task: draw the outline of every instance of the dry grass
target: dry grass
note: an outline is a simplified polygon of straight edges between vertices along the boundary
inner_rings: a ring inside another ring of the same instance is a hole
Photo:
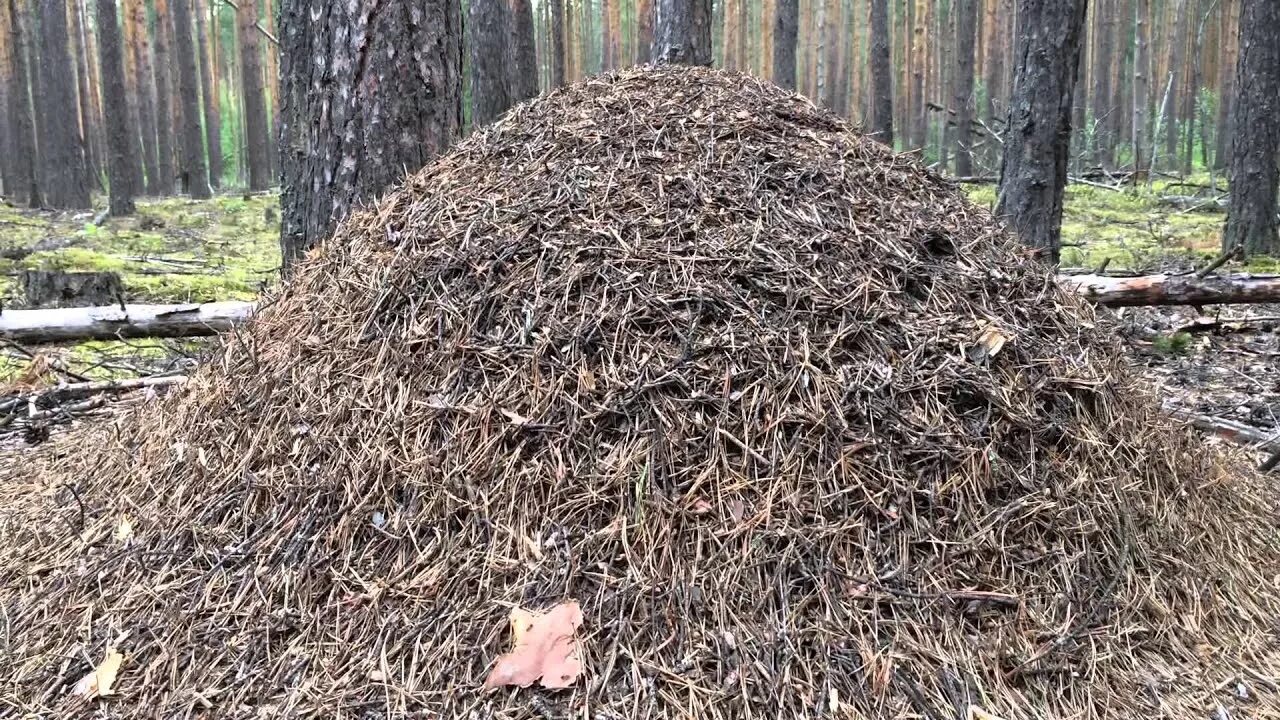
[[[69,689],[114,646],[126,655],[114,697],[96,701],[100,715],[148,717],[576,717],[609,718],[974,717],[971,705],[1006,718],[1211,717],[1278,717],[1280,550],[1276,491],[1174,430],[1124,367],[1111,333],[953,188],[796,97],[747,77],[705,70],[648,68],[587,81],[518,108],[348,222],[180,394],[111,426],[57,440],[0,486],[1,713],[63,715],[80,709]],[[586,673],[572,691],[481,691],[488,664],[506,648],[509,606],[543,608],[572,597],[585,611]],[[993,331],[1008,339],[996,355],[980,350]]]

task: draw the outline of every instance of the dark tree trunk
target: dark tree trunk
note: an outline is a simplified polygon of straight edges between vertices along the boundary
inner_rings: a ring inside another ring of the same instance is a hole
[[[159,193],[157,185],[159,177],[158,163],[157,118],[155,103],[156,86],[147,32],[146,9],[143,0],[124,0],[127,26],[133,29],[126,40],[133,54],[136,76],[137,110],[139,118],[138,126],[141,132],[142,165],[145,173],[145,192],[151,196]]]
[[[204,134],[201,123],[200,80],[193,29],[191,0],[172,0],[175,48],[181,90],[182,188],[194,199],[205,199],[212,196],[205,159]]]
[[[240,42],[245,142],[245,161],[248,167],[249,187],[252,191],[267,190],[271,184],[270,162],[268,155],[268,123],[261,57],[259,31],[257,27],[257,0],[240,0],[236,11]]]
[[[1223,239],[1224,248],[1241,247],[1245,253],[1280,254],[1280,237],[1277,232],[1277,193],[1280,182],[1280,56],[1280,4],[1273,0],[1241,0],[1233,118],[1232,149],[1229,170],[1229,208]]]
[[[80,135],[75,72],[68,45],[67,13],[65,0],[40,0],[41,69],[43,95],[40,102],[41,154],[46,185],[45,202],[53,208],[90,208],[91,204],[84,164],[82,139]]]
[[[563,0],[549,0],[550,12],[550,86],[554,88],[562,86],[566,79],[566,54]]]
[[[37,145],[35,136],[33,102],[30,91],[29,34],[26,11],[27,5],[24,0],[0,0],[6,2],[8,13],[10,36],[8,62],[12,79],[9,96],[10,151],[14,168],[15,186],[12,190],[6,189],[16,199],[31,207],[38,207],[43,204],[37,173]]]
[[[519,102],[535,97],[538,93],[538,70],[535,47],[534,20],[531,0],[512,0],[512,21],[513,37],[512,45],[515,54],[514,63],[513,102]]]
[[[1086,0],[1020,0],[1015,53],[1016,65],[1004,146],[996,211],[1025,244],[1036,249],[1047,262],[1058,263],[1061,222],[1071,131],[1071,118]]]
[[[872,109],[870,127],[876,139],[890,147],[894,146],[892,69],[890,53],[890,42],[888,12],[888,0],[870,0],[870,29],[871,39],[869,60],[871,76]]]
[[[497,120],[512,104],[512,80],[510,73],[512,63],[510,13],[506,0],[469,0],[467,25],[470,73],[471,128],[475,129]]]
[[[97,0],[97,31],[100,73],[102,84],[107,141],[106,156],[109,181],[109,211],[112,216],[130,215],[134,212],[133,188],[128,155],[135,148],[129,137],[126,82],[124,73],[122,44],[115,0]]]
[[[210,185],[215,189],[220,187],[223,170],[223,162],[221,142],[221,127],[218,97],[218,91],[215,74],[216,65],[211,58],[210,47],[211,38],[209,30],[208,9],[205,0],[196,0],[195,6],[196,22],[196,44],[201,80],[203,112],[208,155],[208,168]]]
[[[712,64],[711,20],[712,14],[711,0],[654,0],[654,26],[651,56],[655,62],[662,62],[709,66]]]
[[[798,17],[799,0],[776,0],[773,34],[772,76],[775,83],[782,87],[792,90],[796,89]]]
[[[1095,6],[1094,52],[1091,101],[1089,105],[1094,126],[1093,139],[1093,161],[1105,168],[1114,164],[1114,144],[1116,140],[1109,130],[1113,122],[1110,116],[1113,112],[1111,83],[1113,50],[1116,23],[1114,0],[1101,0]]]
[[[307,249],[328,236],[334,225],[357,203],[375,198],[380,192],[440,154],[458,137],[461,127],[462,18],[458,0],[384,0],[377,14],[356,3],[357,15],[345,12],[348,5],[320,0],[282,0],[281,21],[283,220],[281,243],[286,267]],[[401,58],[416,58],[411,64]]]
[[[173,195],[175,190],[175,180],[178,173],[175,165],[174,112],[171,95],[172,82],[171,73],[177,72],[174,65],[171,11],[169,7],[169,0],[154,0],[155,20],[154,43],[156,95],[157,167],[156,179],[150,185],[153,194],[164,196]]]
[[[974,47],[977,28],[977,0],[956,0],[955,8],[956,48],[955,71],[956,75],[954,100],[956,116],[955,141],[955,171],[958,176],[969,176],[973,174],[971,147],[971,131],[974,109],[974,70],[975,58]]]

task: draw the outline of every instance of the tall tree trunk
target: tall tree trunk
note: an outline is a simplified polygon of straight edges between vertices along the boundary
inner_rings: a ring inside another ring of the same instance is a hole
[[[245,144],[245,160],[248,170],[250,191],[261,191],[270,188],[272,178],[268,153],[268,118],[263,81],[259,31],[257,27],[257,0],[239,0],[236,16],[239,33],[240,47]],[[322,18],[327,14],[317,7],[315,13]],[[332,13],[341,12],[335,8]]]
[[[773,37],[772,80],[782,87],[793,90],[796,88],[796,57],[797,45],[799,0],[777,0],[774,21]]]
[[[201,122],[200,89],[200,77],[193,33],[192,0],[172,0],[172,7],[177,70],[180,78],[182,158],[182,189],[194,199],[207,199],[212,195],[205,158],[204,134]]]
[[[1239,28],[1241,13],[1241,0],[1222,0],[1221,53],[1219,60],[1218,99],[1218,108],[1216,122],[1214,162],[1215,169],[1227,169],[1229,163],[1232,132],[1233,107],[1236,91],[1235,81],[1239,50]]]
[[[131,130],[128,125],[127,94],[124,71],[122,46],[115,0],[97,0],[97,32],[100,74],[103,85],[104,121],[107,127],[107,167],[109,179],[109,213],[115,217],[134,213],[134,190],[128,154],[134,151],[135,145],[130,139]]]
[[[1133,119],[1132,142],[1135,175],[1139,179],[1145,178],[1150,168],[1150,159],[1148,141],[1150,90],[1149,24],[1150,20],[1150,0],[1135,0],[1135,54],[1133,78]]]
[[[1071,130],[1071,115],[1086,5],[1086,0],[1020,0],[1015,54],[1016,62],[995,213],[1004,219],[1026,245],[1036,249],[1044,260],[1056,264],[1059,256],[1061,223]]]
[[[816,11],[815,35],[816,45],[814,50],[815,76],[815,90],[812,98],[816,104],[823,104],[826,99],[826,76],[827,72],[826,53],[826,42],[828,34],[826,11],[827,0],[814,0],[817,6]]]
[[[462,20],[459,0],[384,0],[378,13],[361,4],[348,5],[318,0],[281,0],[283,222],[281,244],[286,267],[303,252],[330,234],[332,227],[358,203],[369,199],[440,154],[459,136],[462,123]],[[409,65],[402,58],[417,59]]]
[[[872,117],[870,126],[875,138],[890,147],[894,146],[892,70],[890,52],[890,40],[888,16],[888,0],[870,0],[870,30],[871,36],[870,61],[872,93]]]
[[[278,143],[281,128],[279,72],[279,53],[276,44],[268,40],[261,44],[264,52],[264,86],[266,90],[268,115],[267,153],[272,178],[279,178],[281,173]],[[276,10],[274,0],[262,0],[262,5],[266,31],[272,37],[276,37]]]
[[[136,74],[135,85],[137,96],[138,127],[141,134],[142,165],[145,175],[144,191],[150,195],[158,194],[157,183],[159,175],[158,169],[157,120],[155,105],[155,94],[156,88],[147,29],[146,8],[143,0],[123,0],[125,15],[125,39],[133,58],[133,66]]]
[[[13,83],[9,46],[11,42],[11,32],[9,24],[9,13],[7,2],[0,1],[0,192],[12,199],[21,184],[17,179],[12,152],[12,134],[9,114],[11,87]]]
[[[153,0],[155,15],[154,47],[155,61],[157,156],[157,174],[150,186],[153,194],[166,196],[174,194],[178,171],[175,162],[176,154],[174,140],[174,110],[171,92],[173,85],[172,73],[178,72],[174,63],[173,49],[174,45],[173,28],[175,18],[170,15],[169,0]]]
[[[76,75],[68,44],[67,10],[65,0],[40,0],[41,71],[43,95],[40,102],[41,154],[46,184],[45,202],[52,208],[91,208],[88,183],[84,169],[83,145],[79,130]]]
[[[909,105],[909,149],[921,149],[926,144],[927,114],[925,92],[925,80],[928,64],[927,22],[928,18],[928,9],[927,0],[913,0],[914,12],[914,20],[912,28],[911,79]]]
[[[637,31],[636,43],[637,47],[637,55],[645,62],[652,62],[656,60],[653,55],[655,10],[653,4],[653,0],[635,0]]]
[[[68,0],[67,13],[69,17],[72,54],[76,74],[81,132],[84,150],[83,154],[87,184],[91,189],[98,185],[98,175],[99,161],[97,153],[96,140],[97,134],[93,98],[90,91],[89,72],[90,60],[86,52],[86,44],[84,34],[85,21],[82,0]]]
[[[511,25],[513,38],[511,44],[514,52],[512,98],[513,102],[519,102],[535,97],[538,93],[538,82],[533,12],[531,0],[512,0]]]
[[[1164,127],[1164,159],[1163,166],[1172,169],[1177,167],[1177,155],[1179,144],[1180,121],[1178,114],[1183,88],[1184,62],[1185,49],[1188,39],[1187,0],[1171,0],[1175,3],[1174,12],[1174,26],[1166,28],[1165,32],[1169,43],[1167,77],[1166,81],[1169,87],[1162,112]]]
[[[1247,254],[1280,254],[1280,236],[1277,229],[1277,193],[1280,188],[1280,47],[1280,4],[1273,0],[1241,0],[1236,74],[1232,148],[1229,172],[1229,207],[1223,239],[1224,249],[1239,247]]]
[[[955,68],[956,76],[954,102],[956,115],[955,142],[955,173],[960,176],[968,176],[973,174],[971,147],[971,131],[974,108],[974,73],[975,55],[974,48],[977,20],[977,0],[955,0],[956,22],[956,49]]]
[[[564,0],[549,0],[550,12],[550,45],[551,87],[558,87],[566,83],[566,57],[564,17]]]
[[[216,58],[212,57],[211,47],[216,39],[216,35],[211,35],[208,21],[209,11],[205,0],[195,0],[197,54],[201,79],[203,114],[208,156],[208,170],[211,187],[215,189],[220,188],[223,171],[223,162],[221,140],[221,127]],[[215,24],[214,33],[218,30]]]
[[[711,0],[657,0],[654,4],[654,36],[651,54],[655,61],[708,66],[712,65],[711,38]]]
[[[14,198],[31,207],[40,207],[43,203],[37,172],[37,145],[35,135],[33,103],[30,89],[31,79],[29,57],[29,45],[30,39],[26,0],[0,0],[6,4],[10,36],[8,46],[9,56],[7,60],[11,80],[9,98],[9,124],[11,131],[9,152],[13,161],[15,181],[14,188],[9,190]]]
[[[468,45],[471,80],[471,127],[477,128],[497,120],[512,104],[512,80],[508,74],[511,66],[511,20],[506,0],[469,0],[467,30],[470,36]]]
[[[1093,127],[1093,161],[1104,168],[1114,165],[1114,136],[1109,130],[1111,126],[1110,116],[1113,112],[1111,84],[1115,28],[1115,0],[1101,0],[1095,5],[1094,50],[1092,80],[1092,97],[1089,105],[1092,115]]]
[[[1192,171],[1198,127],[1201,134],[1201,144],[1202,156],[1207,152],[1204,131],[1204,124],[1199,116],[1199,104],[1203,78],[1203,50],[1208,24],[1218,0],[1199,0],[1195,14],[1196,26],[1190,57],[1187,90],[1184,94],[1184,104],[1181,114],[1187,124],[1184,134],[1184,147],[1182,171],[1185,176],[1189,176]],[[1208,166],[1207,154],[1203,163]]]
[[[97,165],[95,171],[96,183],[100,186],[107,172],[106,163],[106,132],[102,104],[101,80],[99,70],[97,40],[94,30],[95,25],[91,17],[89,0],[82,0],[82,29],[84,34],[85,50],[87,61],[88,86],[91,103],[93,122],[95,128],[94,145],[96,149]]]
[[[565,14],[564,18],[566,82],[575,82],[579,77],[579,50],[580,46],[578,42],[575,3],[579,0],[564,0],[564,6]]]

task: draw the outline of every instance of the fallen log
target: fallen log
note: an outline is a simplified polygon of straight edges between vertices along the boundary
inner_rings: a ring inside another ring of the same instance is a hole
[[[1181,420],[1202,431],[1210,433],[1234,444],[1268,452],[1280,452],[1280,432],[1274,431],[1268,432],[1254,426],[1228,419],[1165,407],[1171,417]]]
[[[1060,282],[1069,287],[1074,287],[1080,295],[1098,304],[1111,307],[1269,303],[1280,302],[1280,276],[1239,274],[1205,276],[1160,274],[1131,277],[1113,277],[1092,274],[1086,275],[1060,276]]]
[[[5,310],[0,313],[0,337],[17,343],[32,344],[152,337],[185,337],[206,336],[222,333],[243,322],[252,314],[253,302],[228,301],[200,304],[137,305],[24,310]]]

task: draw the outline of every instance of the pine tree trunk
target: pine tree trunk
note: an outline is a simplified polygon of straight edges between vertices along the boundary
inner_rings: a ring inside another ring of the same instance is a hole
[[[154,0],[155,22],[154,44],[156,95],[157,174],[150,186],[153,194],[164,196],[173,195],[178,174],[174,138],[174,111],[171,90],[174,84],[170,74],[176,71],[173,52],[173,20],[169,6],[169,0]]]
[[[201,122],[200,89],[200,77],[193,33],[192,0],[172,0],[172,7],[177,68],[180,80],[182,157],[182,187],[193,199],[206,199],[212,196],[205,159],[204,134]]]
[[[1148,175],[1150,161],[1148,141],[1148,109],[1150,105],[1150,90],[1149,79],[1150,75],[1149,40],[1150,0],[1135,0],[1135,54],[1133,78],[1133,115],[1132,146],[1135,176],[1140,180]]]
[[[514,53],[512,97],[513,102],[519,102],[535,97],[538,93],[538,72],[536,56],[533,12],[531,0],[512,0],[511,23],[513,38],[511,43]]]
[[[870,0],[870,30],[871,36],[870,59],[872,94],[872,116],[870,128],[875,138],[890,147],[894,146],[892,68],[891,64],[888,13],[888,0]]]
[[[263,191],[270,187],[272,178],[268,153],[268,119],[262,69],[259,31],[256,26],[257,20],[257,0],[239,0],[236,13],[239,32],[245,144],[245,161],[248,171],[250,191]]]
[[[107,160],[106,131],[102,103],[101,80],[99,70],[97,41],[96,34],[93,29],[96,25],[90,14],[90,0],[82,0],[82,13],[83,17],[82,28],[84,35],[90,99],[91,99],[93,123],[95,128],[94,145],[96,149],[97,165],[95,171],[96,183],[104,188],[101,184],[107,173]],[[92,14],[96,16],[96,8]]]
[[[11,88],[13,81],[9,46],[11,42],[11,35],[7,2],[0,1],[0,193],[11,198],[15,195],[21,184],[17,179],[12,155],[11,142],[12,135],[9,112]]]
[[[814,0],[817,6],[816,11],[815,32],[816,46],[814,51],[815,75],[815,90],[813,96],[814,103],[823,104],[826,99],[826,43],[828,32],[826,17],[826,0]]]
[[[130,137],[131,130],[128,125],[127,94],[123,62],[123,51],[115,0],[97,0],[97,35],[99,51],[99,72],[103,86],[104,120],[107,131],[107,168],[109,179],[109,213],[115,217],[134,213],[134,187],[128,155],[136,148]]]
[[[651,54],[655,61],[708,66],[712,65],[711,30],[711,0],[656,0],[654,4],[654,36]]]
[[[89,69],[90,62],[87,54],[84,33],[85,20],[83,11],[82,0],[68,0],[67,12],[70,23],[71,47],[77,82],[80,124],[84,150],[83,154],[85,167],[86,181],[91,190],[98,184],[98,174],[99,162],[96,144],[97,133],[94,112],[93,97],[90,92]]]
[[[1110,130],[1112,122],[1110,116],[1115,110],[1112,104],[1111,80],[1114,50],[1115,20],[1115,0],[1100,0],[1096,6],[1094,34],[1094,50],[1092,80],[1092,96],[1089,105],[1094,125],[1093,140],[1093,161],[1104,168],[1110,168],[1114,163],[1114,144],[1116,140]]]
[[[956,115],[955,142],[955,173],[960,176],[969,176],[973,174],[971,147],[971,131],[974,108],[974,71],[975,57],[974,46],[977,29],[977,0],[956,0],[956,51],[955,68],[956,76],[954,102]]]
[[[511,44],[511,20],[506,0],[470,0],[468,8],[469,62],[471,77],[471,127],[474,129],[497,120],[512,104],[512,78],[508,75],[512,65]]]
[[[280,135],[280,123],[279,53],[277,45],[264,35],[261,43],[264,61],[264,85],[268,110],[267,155],[271,177],[280,178],[281,172],[278,142]],[[276,10],[274,0],[261,0],[266,31],[272,37],[276,37]]]
[[[1239,247],[1247,254],[1280,254],[1280,235],[1277,230],[1277,193],[1280,188],[1280,45],[1280,4],[1273,0],[1241,0],[1235,85],[1237,92],[1233,110],[1233,134],[1229,178],[1230,191],[1228,213],[1223,239],[1223,249]]]
[[[1242,0],[1222,0],[1222,4],[1221,53],[1219,60],[1218,103],[1216,123],[1214,161],[1214,169],[1225,170],[1229,164],[1232,132],[1233,106],[1235,95],[1236,68],[1239,51],[1239,26]]]
[[[926,32],[928,15],[927,0],[913,0],[914,14],[912,29],[911,74],[909,105],[909,149],[922,149],[927,141],[926,134],[925,79],[928,65],[927,42]]]
[[[378,13],[371,16],[367,6],[331,3],[326,0],[282,0],[281,11],[283,222],[281,244],[286,267],[307,249],[329,235],[335,224],[358,203],[370,199],[443,152],[459,135],[462,122],[462,20],[459,0],[384,0]],[[410,65],[401,58],[416,58]]]
[[[8,64],[11,80],[9,98],[10,153],[13,162],[15,181],[12,196],[30,207],[38,207],[43,204],[38,175],[33,103],[30,86],[32,80],[29,50],[30,36],[26,0],[0,0],[6,3],[10,36]]]
[[[560,87],[566,83],[566,67],[565,24],[563,0],[549,0],[550,12],[550,47],[551,87]]]
[[[210,184],[213,189],[220,188],[223,171],[223,162],[221,140],[221,125],[217,73],[218,68],[216,58],[212,57],[211,46],[216,37],[210,34],[208,21],[209,11],[205,0],[195,0],[197,50],[200,69],[204,124],[208,155],[208,168]]]
[[[147,31],[146,8],[143,0],[124,0],[126,43],[133,58],[133,65],[136,76],[134,84],[137,96],[138,127],[141,133],[142,167],[145,174],[145,182],[140,186],[147,195],[158,195],[156,184],[158,180],[157,119],[155,104],[156,86]]]
[[[1164,125],[1164,159],[1163,166],[1172,169],[1177,167],[1177,155],[1179,144],[1180,121],[1178,114],[1183,86],[1184,63],[1185,47],[1188,39],[1187,0],[1171,0],[1175,3],[1174,14],[1174,26],[1166,29],[1166,34],[1169,40],[1168,80],[1170,87],[1162,113]]]
[[[655,16],[653,4],[653,0],[634,0],[636,5],[637,38],[636,36],[637,56],[643,62],[652,62],[656,59],[652,55],[654,36],[654,24]]]
[[[772,80],[780,86],[795,91],[797,70],[796,59],[797,47],[799,0],[777,0],[774,19],[772,69]]]
[[[69,48],[66,0],[39,0],[40,11],[41,61],[41,84],[43,92],[39,105],[41,116],[38,120],[41,143],[40,155],[44,168],[43,176],[46,183],[45,201],[50,207],[76,209],[91,208],[88,184],[84,167],[83,146],[80,134],[76,76]]]
[[[996,211],[1025,244],[1037,250],[1043,259],[1056,265],[1059,255],[1061,222],[1071,131],[1071,116],[1087,0],[1020,0],[1015,54],[1016,61],[998,193]]]

